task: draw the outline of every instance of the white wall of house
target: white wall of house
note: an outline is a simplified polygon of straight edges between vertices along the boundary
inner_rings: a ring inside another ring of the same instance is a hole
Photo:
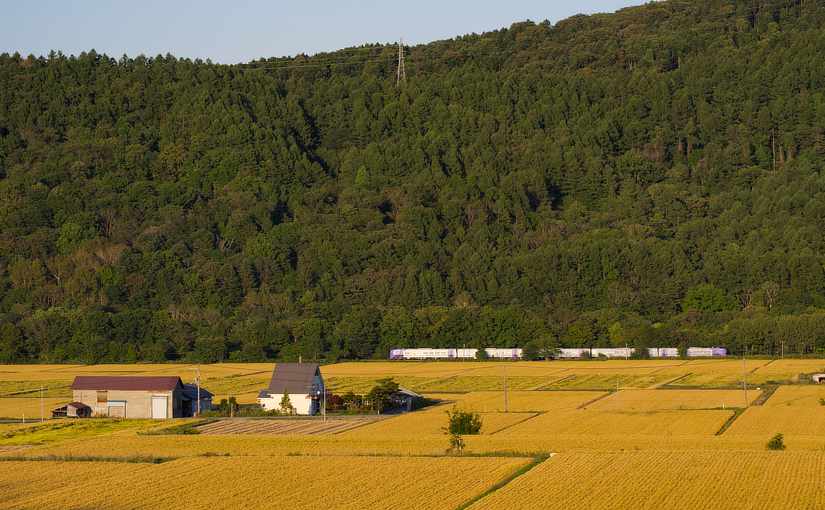
[[[312,415],[318,413],[317,404],[308,394],[289,394],[290,400],[292,405],[295,409],[295,414],[302,415]],[[258,401],[263,408],[268,411],[276,410],[280,411],[283,394],[270,394],[269,398],[259,398]]]

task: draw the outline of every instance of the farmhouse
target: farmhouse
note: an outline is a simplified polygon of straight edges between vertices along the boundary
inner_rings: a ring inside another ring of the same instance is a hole
[[[77,376],[71,386],[74,402],[67,407],[66,415],[71,417],[73,412],[78,416],[103,416],[129,418],[146,418],[163,419],[193,416],[197,403],[197,389],[191,385],[184,385],[178,376]],[[201,387],[200,392],[202,411],[211,408],[211,393]],[[69,410],[70,406],[84,413]],[[55,410],[55,414],[60,414],[60,408]]]
[[[314,415],[320,411],[320,401],[325,389],[318,364],[310,363],[283,363],[276,365],[268,388],[259,392],[258,401],[265,410],[280,410],[284,394],[288,394],[290,402],[294,410],[294,414],[303,415]]]

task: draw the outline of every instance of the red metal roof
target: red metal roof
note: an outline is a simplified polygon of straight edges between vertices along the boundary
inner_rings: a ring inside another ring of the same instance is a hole
[[[181,379],[176,376],[77,376],[74,381],[71,387],[72,390],[112,390],[135,391],[157,391],[161,390],[166,391],[173,390],[177,387],[182,385]]]

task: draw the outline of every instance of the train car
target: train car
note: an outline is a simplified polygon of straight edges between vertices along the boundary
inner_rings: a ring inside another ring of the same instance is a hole
[[[390,360],[433,360],[472,359],[476,358],[477,349],[471,348],[404,348],[402,349],[392,349],[389,356]],[[557,351],[556,359],[565,359],[598,358],[625,359],[632,357],[635,352],[635,348],[562,348]],[[687,351],[687,357],[691,358],[704,357],[727,357],[727,349],[719,347],[690,347]],[[519,348],[485,348],[488,358],[517,360],[523,358],[523,351]],[[675,347],[663,347],[661,348],[648,348],[648,354],[650,358],[679,358],[679,349]]]

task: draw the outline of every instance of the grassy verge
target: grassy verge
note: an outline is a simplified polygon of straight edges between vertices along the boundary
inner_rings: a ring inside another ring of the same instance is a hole
[[[142,431],[138,432],[138,435],[194,435],[201,434],[201,431],[196,428],[216,421],[218,419],[208,418],[175,425]]]
[[[718,436],[723,434],[735,421],[737,419],[745,412],[745,408],[733,408],[734,414],[730,417],[726,421],[715,434]]]
[[[77,419],[55,420],[24,427],[14,428],[0,434],[0,446],[17,445],[36,445],[77,438],[105,434],[123,430],[147,428],[157,426],[157,423],[151,420],[125,420],[89,418],[91,419]]]
[[[0,456],[0,462],[22,461],[29,462],[47,461],[68,462],[102,462],[125,463],[140,463],[159,464],[177,459],[174,457],[139,456],[117,457],[95,456],[74,456],[46,455],[44,456]]]

